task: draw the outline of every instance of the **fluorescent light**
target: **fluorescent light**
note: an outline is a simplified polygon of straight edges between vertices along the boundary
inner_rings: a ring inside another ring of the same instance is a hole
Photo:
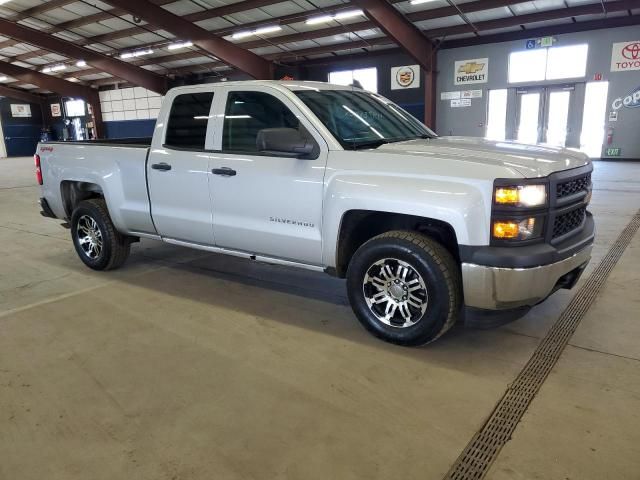
[[[240,31],[233,34],[232,37],[234,39],[240,39],[248,37],[254,35],[259,35],[276,32],[282,30],[282,27],[278,25],[272,25],[270,26],[266,26],[251,30]]]
[[[9,78],[6,76],[0,76],[0,82],[3,82],[7,80]]]
[[[148,49],[144,50],[140,50],[131,52],[127,52],[120,55],[121,60],[122,59],[126,59],[138,57],[145,55],[153,54],[155,52],[151,49]]]
[[[352,18],[363,15],[365,13],[361,10],[349,10],[330,15],[324,15],[307,19],[305,23],[308,25],[312,25],[317,24],[331,22],[329,21],[342,20]]]
[[[410,0],[410,4],[414,5],[426,3],[434,1],[435,0]]]
[[[232,38],[235,39],[240,39],[248,37],[253,35],[254,33],[251,31],[240,31],[242,32],[237,32],[232,35]]]
[[[250,119],[253,118],[249,115],[225,115],[225,118],[230,119]]]
[[[72,82],[76,83],[74,82],[79,82],[79,79],[75,77],[69,77],[65,79],[68,81]]]
[[[0,0],[0,5],[2,5],[7,3],[12,0]]]
[[[76,62],[76,66],[79,67],[83,67],[87,66],[87,65],[86,61],[82,60],[80,60]]]
[[[314,17],[307,19],[305,23],[308,25],[312,25],[316,24],[325,23],[333,20],[333,16],[331,15],[324,15],[322,16]]]
[[[186,41],[184,42],[180,42],[171,44],[166,48],[169,50],[173,50],[190,47],[194,44],[190,41]]]
[[[334,16],[334,20],[339,20],[351,18],[363,15],[363,11],[361,10],[349,10],[351,11],[346,11],[338,13]]]
[[[282,27],[278,25],[271,25],[273,26],[268,26],[257,28],[259,29],[254,30],[254,34],[259,35],[269,33],[271,33],[282,30]]]
[[[43,73],[47,73],[61,71],[66,69],[67,67],[66,65],[62,64],[53,66],[47,67],[45,67],[42,71]]]

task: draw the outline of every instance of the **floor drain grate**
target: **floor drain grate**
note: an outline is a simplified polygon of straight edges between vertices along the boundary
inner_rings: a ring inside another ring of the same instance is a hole
[[[501,449],[511,436],[523,415],[560,356],[580,322],[602,288],[607,278],[640,227],[640,211],[638,211],[622,232],[605,256],[591,274],[537,348],[528,362],[507,390],[484,425],[474,436],[445,476],[444,480],[479,480],[483,478]]]

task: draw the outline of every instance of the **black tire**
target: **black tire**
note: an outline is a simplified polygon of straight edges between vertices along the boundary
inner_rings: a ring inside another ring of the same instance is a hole
[[[370,239],[357,250],[350,262],[347,273],[347,288],[352,309],[363,326],[374,335],[388,342],[406,346],[417,346],[432,342],[441,336],[454,325],[459,315],[462,303],[461,277],[457,263],[453,257],[441,244],[422,234],[409,231],[391,231]],[[389,289],[395,279],[379,287],[381,278],[385,283],[391,277],[377,264],[390,266],[389,272],[393,271],[394,260],[397,267],[410,266],[407,270],[409,277],[414,279],[406,283],[399,279],[400,291]],[[395,302],[405,302],[404,311],[400,308],[393,308],[392,318],[379,319],[380,312],[377,303],[370,307],[367,298],[372,302],[378,294],[388,304]],[[406,305],[405,298],[417,298],[391,295],[402,295],[402,289],[411,284],[415,285],[408,290],[417,290],[416,295],[422,295],[421,301],[417,302],[422,308]],[[404,312],[412,318],[413,323],[403,318]],[[371,274],[379,267],[380,276]],[[422,284],[424,288],[413,288]]]
[[[71,220],[71,234],[76,252],[85,265],[94,270],[111,270],[120,267],[127,259],[129,255],[131,242],[129,238],[119,233],[115,228],[110,217],[104,199],[91,199],[80,202],[73,212]],[[95,221],[95,227],[94,231],[98,230],[101,238],[101,247],[99,253],[92,250],[91,254],[87,253],[88,246],[80,240],[83,233],[78,226],[81,221],[83,227],[91,220]]]

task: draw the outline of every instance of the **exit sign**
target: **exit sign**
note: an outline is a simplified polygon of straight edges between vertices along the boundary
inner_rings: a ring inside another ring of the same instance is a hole
[[[606,151],[606,156],[611,157],[619,157],[621,154],[621,148],[617,147],[619,148],[607,148]]]

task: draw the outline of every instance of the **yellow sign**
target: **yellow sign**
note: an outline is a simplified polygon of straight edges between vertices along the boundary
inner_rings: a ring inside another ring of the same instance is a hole
[[[483,63],[469,62],[460,66],[458,70],[458,73],[464,73],[468,75],[470,74],[474,74],[484,69],[485,64]]]

